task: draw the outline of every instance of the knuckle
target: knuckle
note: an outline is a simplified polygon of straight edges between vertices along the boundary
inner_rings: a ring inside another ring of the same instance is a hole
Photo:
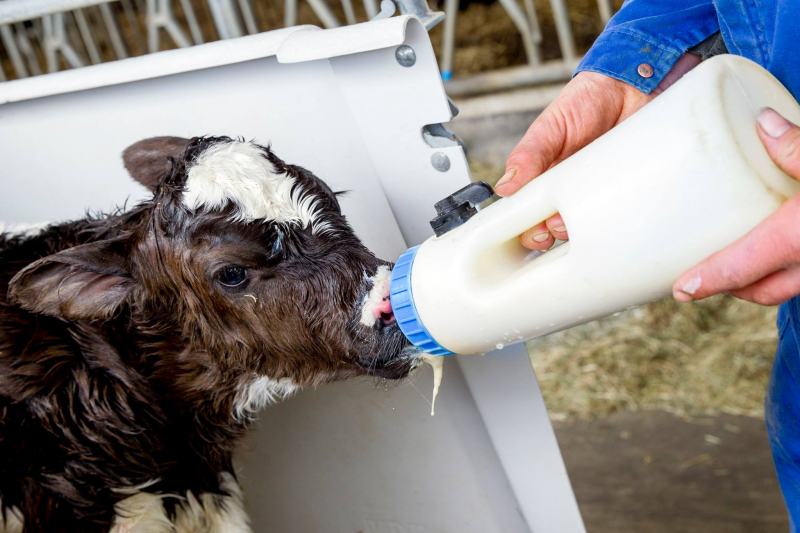
[[[526,168],[530,166],[532,158],[530,153],[527,152],[525,147],[521,146],[517,146],[507,158],[505,167],[508,169],[511,168]]]
[[[732,265],[724,265],[719,268],[718,275],[719,279],[725,287],[736,288],[740,287],[743,280],[743,274],[738,268]]]
[[[763,248],[770,251],[770,256],[786,261],[795,261],[800,255],[800,218],[800,194],[787,201],[772,215],[762,223],[762,227],[768,228],[761,238],[764,244]]]
[[[546,221],[546,226],[548,230],[552,233],[566,233],[566,228],[563,221],[558,215],[550,218]]]
[[[506,164],[506,168],[514,166],[521,168],[526,168],[531,166],[537,158],[538,148],[533,142],[529,142],[526,136],[520,141],[507,157]]]

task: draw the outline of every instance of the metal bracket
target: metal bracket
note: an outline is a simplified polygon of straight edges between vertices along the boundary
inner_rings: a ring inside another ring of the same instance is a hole
[[[380,6],[380,13],[374,17],[376,19],[387,18],[394,15],[397,10],[402,15],[412,15],[419,19],[428,32],[445,18],[445,13],[440,11],[432,11],[428,5],[426,0],[382,0]]]

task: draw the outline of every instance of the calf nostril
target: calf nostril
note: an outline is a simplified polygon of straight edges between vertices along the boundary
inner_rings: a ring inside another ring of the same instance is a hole
[[[376,319],[381,318],[385,315],[393,315],[393,312],[390,299],[388,295],[387,295],[374,307],[373,311],[373,315]]]
[[[395,322],[395,318],[391,304],[390,297],[385,295],[375,310],[376,318],[382,328],[383,327],[393,324]]]
[[[393,324],[395,321],[395,317],[392,311],[387,312],[381,312],[379,319],[381,326],[387,326]]]

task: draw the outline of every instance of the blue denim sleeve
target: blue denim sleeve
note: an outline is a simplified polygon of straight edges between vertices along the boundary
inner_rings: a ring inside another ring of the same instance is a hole
[[[689,49],[720,30],[715,9],[711,0],[628,0],[611,20],[577,67],[576,72],[587,71],[599,72],[630,84],[647,93],[655,89],[679,58]]]

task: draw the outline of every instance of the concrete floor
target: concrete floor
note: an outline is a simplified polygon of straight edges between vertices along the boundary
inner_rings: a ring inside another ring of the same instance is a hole
[[[788,531],[788,523],[775,476],[762,419],[724,415],[687,421],[663,412],[619,413],[600,420],[563,422],[554,425],[588,533],[616,533],[624,531],[658,533],[775,533]]]

